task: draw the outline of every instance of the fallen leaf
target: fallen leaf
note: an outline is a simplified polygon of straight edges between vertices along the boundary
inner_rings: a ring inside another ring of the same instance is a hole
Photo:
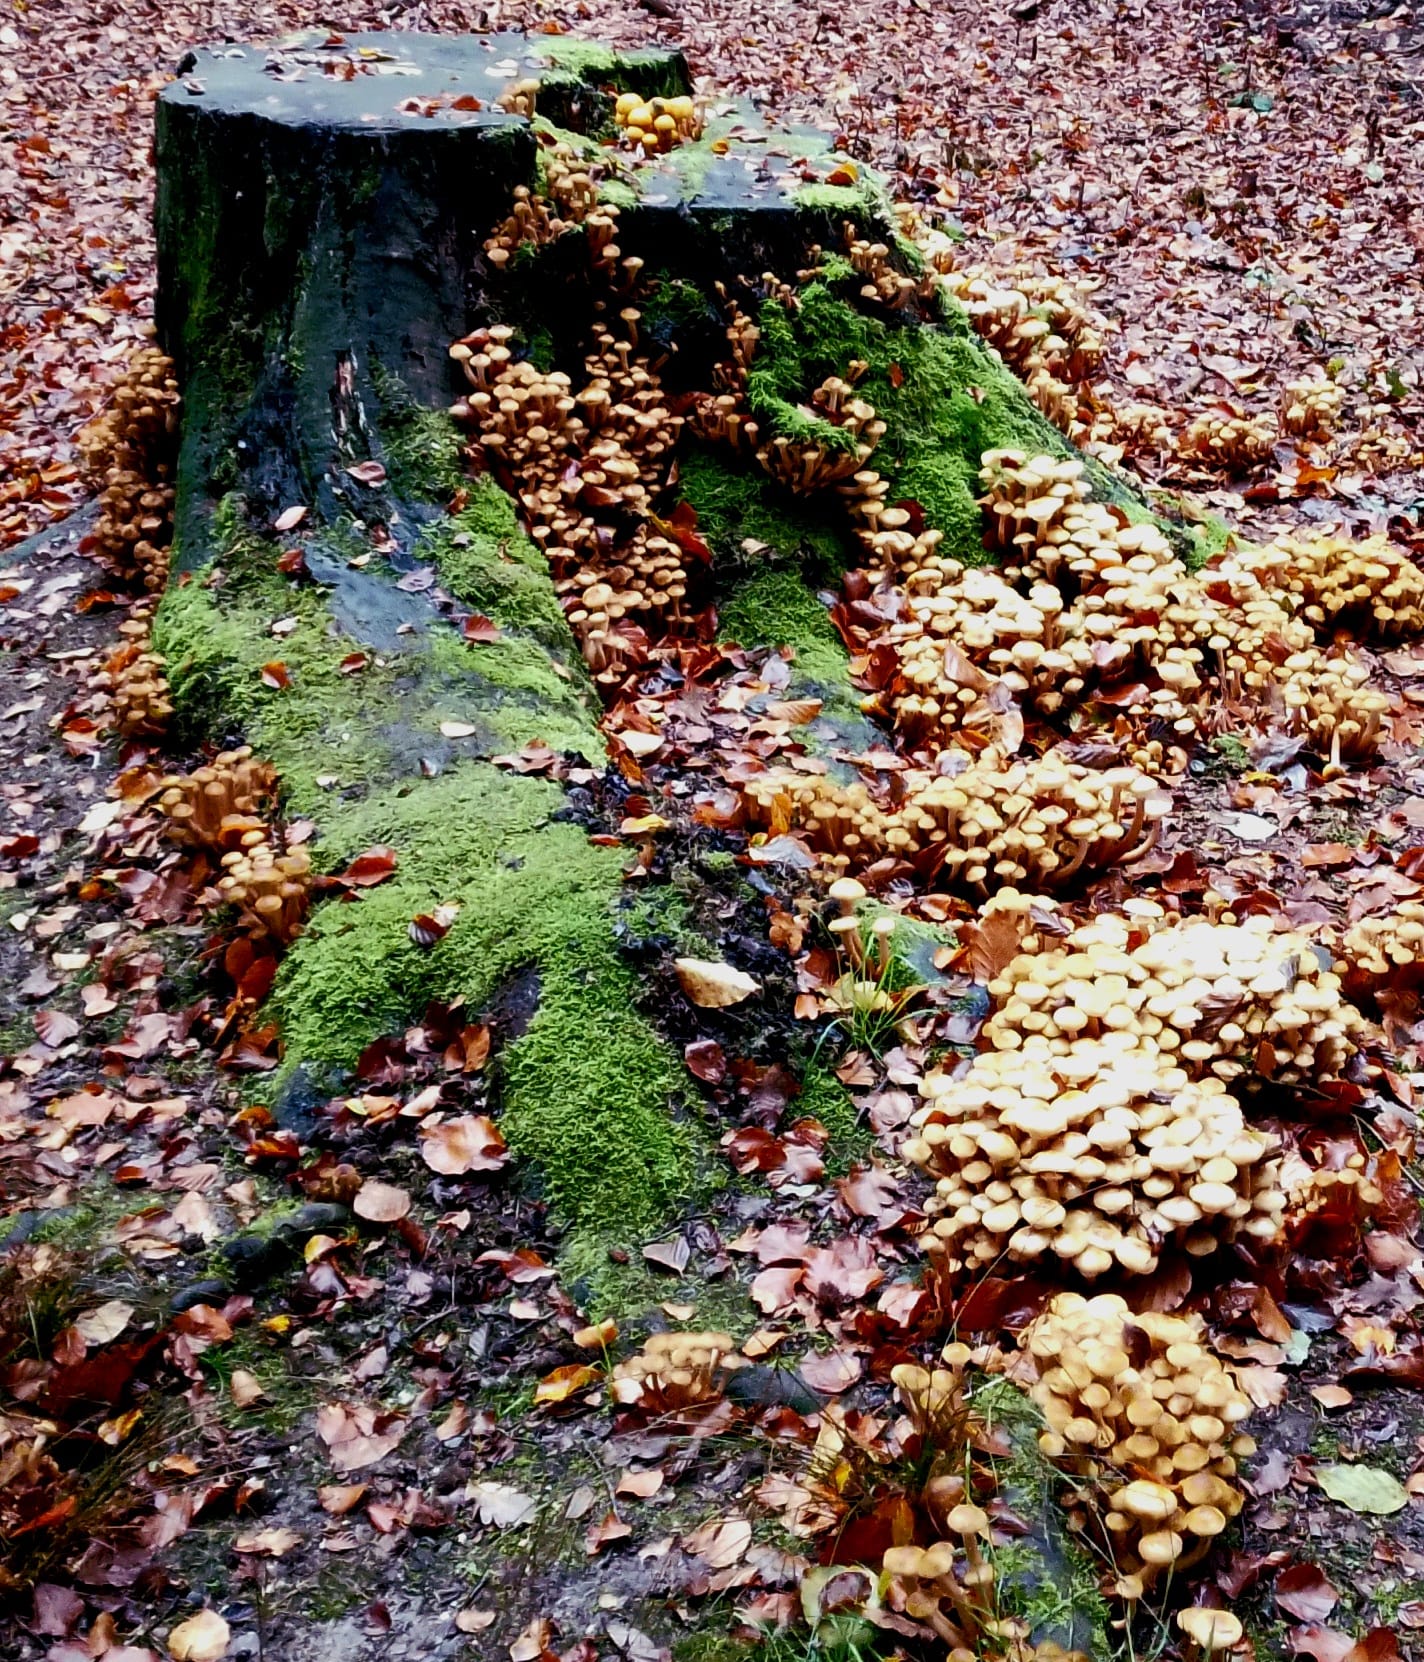
[[[317,1415],[317,1433],[327,1447],[332,1465],[339,1472],[345,1473],[376,1463],[399,1446],[407,1424],[402,1416],[370,1405],[335,1402],[320,1406]]]
[[[278,532],[285,532],[293,529],[306,518],[309,509],[304,505],[295,505],[286,508],[279,514],[273,524],[273,528]]]
[[[373,458],[346,466],[345,472],[360,483],[370,487],[377,487],[385,483],[387,476],[386,469],[382,463]]]
[[[134,1306],[116,1298],[107,1302],[96,1309],[77,1318],[73,1324],[76,1330],[87,1343],[98,1345],[108,1344],[119,1336],[129,1324],[134,1312]]]
[[[1386,1470],[1367,1466],[1335,1464],[1316,1468],[1315,1477],[1321,1489],[1332,1499],[1356,1512],[1383,1515],[1389,1515],[1402,1509],[1408,1502],[1408,1494],[1399,1480]]]
[[[1320,1568],[1314,1564],[1294,1563],[1282,1569],[1276,1579],[1274,1589],[1275,1602],[1284,1611],[1302,1621],[1311,1622],[1324,1622],[1339,1600],[1339,1594]]]
[[[681,1544],[685,1550],[701,1559],[710,1569],[729,1568],[743,1557],[751,1543],[752,1531],[750,1522],[737,1516],[707,1523],[683,1538]]]
[[[273,1527],[239,1535],[234,1539],[232,1550],[240,1554],[273,1557],[282,1557],[300,1544],[302,1537],[294,1530],[284,1527]]]
[[[231,1635],[229,1625],[225,1619],[214,1610],[204,1609],[176,1626],[169,1635],[168,1648],[175,1662],[216,1662],[227,1653]]]
[[[450,720],[440,723],[439,730],[444,737],[455,739],[467,738],[473,736],[477,730],[474,725],[467,722]]]
[[[421,1127],[421,1156],[428,1167],[441,1174],[454,1176],[500,1170],[508,1161],[508,1150],[498,1127],[486,1116],[464,1115]]]
[[[397,1222],[410,1213],[412,1202],[410,1194],[402,1188],[373,1179],[367,1179],[362,1184],[351,1204],[357,1215],[370,1222],[387,1224]]]
[[[556,1405],[562,1403],[601,1379],[600,1371],[595,1367],[585,1364],[567,1364],[556,1368],[542,1378],[536,1387],[534,1400],[537,1405]]]
[[[467,1488],[468,1497],[476,1504],[480,1522],[501,1529],[518,1527],[533,1518],[537,1510],[537,1502],[522,1493],[511,1485],[493,1481],[472,1481]]]
[[[397,850],[386,845],[374,845],[355,858],[337,878],[337,882],[360,887],[374,886],[385,881],[395,873],[398,867]]]
[[[233,1370],[229,1380],[229,1395],[235,1407],[245,1409],[265,1395],[264,1389],[256,1376],[247,1370],[238,1368]]]
[[[760,984],[750,976],[725,963],[689,958],[677,958],[673,965],[683,991],[693,1005],[703,1008],[723,1008],[733,1006],[760,991]]]

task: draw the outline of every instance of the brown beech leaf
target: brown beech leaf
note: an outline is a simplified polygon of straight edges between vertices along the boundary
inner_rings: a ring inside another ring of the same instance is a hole
[[[437,1124],[424,1124],[421,1129],[421,1152],[423,1160],[433,1171],[450,1176],[498,1170],[508,1162],[508,1151],[498,1127],[486,1116],[463,1115]]]
[[[279,514],[273,524],[273,529],[280,533],[292,530],[306,518],[309,509],[304,505],[294,505],[286,508]]]
[[[480,644],[496,641],[501,637],[501,631],[495,622],[483,614],[472,613],[465,615],[461,621],[461,633],[464,640],[469,643]]]
[[[318,1499],[322,1509],[331,1515],[340,1516],[351,1512],[369,1490],[369,1485],[363,1484],[327,1485],[318,1488]]]
[[[64,1012],[49,1010],[40,1010],[35,1013],[34,1020],[35,1031],[41,1042],[53,1049],[61,1047],[80,1032],[80,1024],[74,1017]]]
[[[334,1402],[320,1406],[317,1413],[317,1433],[327,1447],[332,1465],[338,1472],[345,1473],[376,1463],[394,1450],[404,1435],[406,1421],[401,1415],[381,1409],[371,1404]]]
[[[726,1519],[709,1522],[683,1538],[681,1543],[685,1551],[699,1558],[711,1569],[725,1569],[738,1562],[745,1554],[751,1543],[752,1529],[750,1522],[740,1517],[730,1517]]]
[[[177,1625],[168,1636],[168,1649],[175,1662],[217,1662],[227,1653],[231,1636],[229,1625],[225,1619],[214,1610],[204,1609]]]
[[[810,1353],[801,1361],[799,1370],[802,1378],[811,1389],[826,1395],[833,1395],[845,1391],[858,1382],[862,1376],[863,1364],[856,1354],[839,1351],[834,1351],[824,1354]]]
[[[263,665],[258,674],[263,685],[271,690],[286,690],[291,684],[290,674],[284,662],[274,660]]]
[[[616,1513],[610,1510],[602,1520],[591,1525],[586,1534],[585,1549],[589,1556],[594,1556],[605,1546],[614,1541],[625,1538],[632,1534],[632,1526],[617,1517]]]
[[[412,1202],[410,1194],[404,1189],[373,1179],[366,1179],[356,1193],[352,1205],[357,1215],[370,1222],[386,1224],[397,1222],[409,1214]]]
[[[337,878],[337,882],[360,887],[370,887],[381,883],[393,876],[398,867],[398,855],[395,849],[386,845],[374,845],[355,858]]]
[[[1339,1594],[1318,1565],[1297,1562],[1282,1569],[1276,1578],[1274,1589],[1275,1602],[1285,1612],[1303,1622],[1324,1622],[1339,1601]]]
[[[346,466],[345,472],[360,483],[370,487],[376,487],[385,483],[387,475],[384,465],[376,459],[369,459]]]

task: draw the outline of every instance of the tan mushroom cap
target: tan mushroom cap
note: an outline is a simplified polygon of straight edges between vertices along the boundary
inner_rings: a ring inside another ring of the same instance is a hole
[[[1193,1605],[1180,1611],[1177,1616],[1178,1627],[1208,1654],[1232,1648],[1241,1642],[1243,1629],[1240,1619],[1230,1612]]]

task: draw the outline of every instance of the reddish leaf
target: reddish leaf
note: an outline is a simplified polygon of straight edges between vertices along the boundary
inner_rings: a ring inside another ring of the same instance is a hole
[[[500,628],[490,618],[478,613],[472,613],[463,617],[461,624],[461,632],[464,640],[471,643],[488,643],[500,639]]]
[[[398,866],[398,856],[395,849],[386,845],[374,845],[354,859],[336,879],[337,882],[359,887],[369,887],[382,883],[394,875]]]

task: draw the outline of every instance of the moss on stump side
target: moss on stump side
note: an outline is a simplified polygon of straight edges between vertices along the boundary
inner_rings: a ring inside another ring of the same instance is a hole
[[[581,827],[556,820],[564,798],[558,786],[475,763],[413,788],[397,785],[323,819],[322,859],[337,867],[376,842],[399,850],[397,876],[352,902],[320,907],[284,960],[272,1001],[290,1054],[314,1069],[349,1069],[369,1041],[408,1023],[430,1001],[463,997],[472,1013],[487,1008],[511,978],[527,970],[537,976],[537,1008],[527,1028],[498,1058],[501,1127],[513,1151],[538,1163],[548,1197],[581,1234],[628,1240],[653,1227],[688,1187],[692,1162],[692,1137],[668,1109],[684,1078],[673,1054],[636,1010],[636,985],[615,946],[613,924],[621,883],[621,851],[592,846]],[[427,950],[410,940],[409,920],[451,902],[461,909],[447,936]]]
[[[530,975],[533,1016],[495,1061],[501,1127],[514,1153],[537,1163],[544,1191],[590,1262],[612,1240],[630,1242],[658,1226],[691,1183],[695,1137],[671,1108],[686,1079],[675,1055],[636,1009],[637,987],[616,946],[621,854],[592,844],[583,828],[560,818],[565,798],[556,783],[499,770],[482,759],[538,739],[596,760],[603,755],[595,702],[542,561],[494,485],[475,485],[466,512],[426,528],[425,544],[451,591],[480,589],[507,635],[470,646],[434,614],[406,652],[373,653],[340,629],[328,593],[277,571],[278,544],[244,523],[239,502],[225,501],[213,532],[219,557],[166,591],[155,618],[155,646],[166,655],[181,729],[210,742],[246,740],[278,768],[288,811],[315,819],[317,869],[336,872],[376,842],[397,849],[397,875],[353,899],[321,903],[284,960],[270,1006],[284,1038],[285,1064],[265,1087],[279,1094],[299,1067],[315,1089],[334,1088],[371,1041],[416,1021],[429,1001],[463,998],[473,1016],[490,1006],[514,977]],[[461,909],[447,936],[426,950],[410,940],[410,920],[449,903]],[[439,730],[449,720],[473,726],[472,736],[451,739]],[[272,686],[272,664],[282,664],[288,685]],[[553,654],[567,650],[576,672]]]
[[[867,315],[838,294],[835,279],[806,284],[794,312],[777,302],[764,304],[758,318],[761,335],[747,386],[751,408],[774,432],[817,438],[835,448],[851,442],[846,432],[807,413],[811,393],[827,376],[842,375],[853,358],[870,365],[856,392],[873,404],[887,431],[868,464],[889,480],[891,499],[918,502],[928,523],[943,532],[945,553],[970,565],[986,563],[978,473],[984,451],[1012,446],[1059,455],[1075,454],[1064,437],[1034,406],[1023,385],[978,337],[959,307],[947,301],[941,325],[884,320]]]

